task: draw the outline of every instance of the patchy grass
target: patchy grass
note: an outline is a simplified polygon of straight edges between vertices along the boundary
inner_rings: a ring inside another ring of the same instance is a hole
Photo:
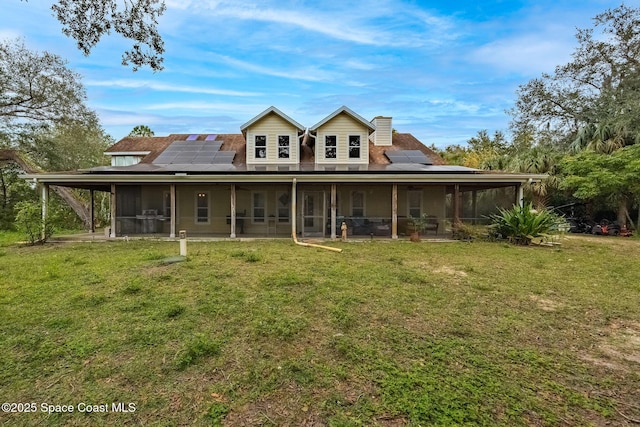
[[[0,413],[0,423],[14,425],[305,425],[355,426],[446,425],[623,425],[640,416],[640,268],[640,241],[635,239],[570,237],[554,248],[518,247],[497,243],[420,243],[377,241],[356,244],[334,243],[345,250],[342,254],[297,246],[287,241],[190,243],[188,260],[168,265],[161,261],[178,253],[177,243],[141,241],[52,244],[33,247],[17,246],[9,237],[0,241],[0,388],[3,401],[38,404],[37,413]],[[75,413],[42,413],[40,404],[74,405]],[[108,413],[77,413],[80,403],[109,406]],[[114,412],[110,403],[135,403],[135,412]]]

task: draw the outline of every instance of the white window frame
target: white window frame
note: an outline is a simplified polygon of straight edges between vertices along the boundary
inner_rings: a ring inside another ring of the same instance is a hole
[[[211,206],[211,196],[210,191],[195,191],[194,204],[194,220],[195,224],[200,225],[205,225],[210,224]],[[207,205],[206,207],[207,217],[206,221],[199,221],[200,216],[199,215],[199,198],[202,194],[206,196]]]
[[[351,191],[350,198],[350,216],[359,218],[362,217],[362,218],[366,217],[366,193],[363,191],[357,190],[353,190],[355,191]],[[362,206],[355,206],[354,203],[355,199],[354,194],[358,193],[362,194]],[[355,212],[356,209],[360,209],[362,210],[362,214],[356,215]]]
[[[291,199],[289,191],[276,191],[276,199],[275,203],[276,207],[276,222],[282,224],[286,223],[290,223],[291,219]],[[288,198],[288,202],[286,207],[282,204],[280,198],[286,195]],[[281,212],[286,212],[286,216],[281,216]]]
[[[420,190],[408,190],[407,193],[407,216],[417,218],[421,216],[423,211],[423,192]],[[413,195],[419,195],[419,215],[412,215],[412,209],[416,209],[416,206],[412,206],[412,202],[411,197]]]
[[[348,142],[347,140],[348,145],[347,150],[348,148],[348,158],[351,159],[361,159],[362,157],[362,135],[348,135]],[[358,156],[356,157],[351,155],[351,139],[357,137],[358,139]]]
[[[279,135],[277,136],[278,146],[278,159],[291,159],[291,136],[289,135]],[[281,145],[281,138],[286,138],[287,140],[286,146],[287,152],[286,158],[285,156],[281,156],[281,148],[286,147],[283,145]]]
[[[324,158],[327,160],[333,160],[331,161],[337,160],[338,139],[337,135],[332,134],[330,135],[324,135]],[[332,136],[335,140],[335,145],[331,146],[327,145],[327,139]],[[329,147],[333,147],[334,153],[333,157],[328,157],[327,154],[327,148]]]
[[[268,139],[267,135],[262,134],[260,135],[254,135],[253,141],[254,143],[254,154],[254,158],[257,160],[267,160],[268,152],[267,148],[268,144]],[[259,148],[264,150],[264,157],[259,157],[258,153]],[[264,138],[264,145],[258,145],[258,138]]]
[[[265,191],[253,191],[251,194],[251,220],[253,224],[267,224],[267,195]],[[262,207],[256,205],[256,196],[259,195],[262,197],[263,205]],[[255,216],[256,209],[263,209],[263,216]]]

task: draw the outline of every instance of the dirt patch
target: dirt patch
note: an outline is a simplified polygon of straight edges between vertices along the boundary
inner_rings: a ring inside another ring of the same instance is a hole
[[[541,310],[551,312],[556,311],[564,306],[564,304],[545,298],[535,295],[530,295],[530,299],[536,303]]]
[[[626,371],[634,370],[638,367],[629,366],[630,364],[640,364],[640,323],[634,322],[622,323],[624,322],[614,322],[602,333],[603,337],[596,345],[595,350],[600,354],[583,354],[580,358],[593,364],[611,369]]]
[[[451,275],[452,276],[462,277],[466,277],[469,275],[465,272],[460,270],[457,270],[449,266],[442,266],[437,269],[433,270],[434,273]]]

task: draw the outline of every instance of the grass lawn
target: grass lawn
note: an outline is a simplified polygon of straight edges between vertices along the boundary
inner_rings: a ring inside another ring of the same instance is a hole
[[[344,253],[295,246],[291,241],[189,243],[189,259],[174,264],[162,261],[178,254],[178,242],[134,241],[52,244],[25,248],[0,237],[0,393],[3,402],[28,403],[32,413],[0,413],[0,425],[274,425],[386,426],[467,425],[632,425],[640,413],[640,239],[571,237],[555,248],[511,246],[499,243],[421,243],[397,242],[335,243]],[[73,413],[58,412],[68,408],[45,405],[71,405]]]

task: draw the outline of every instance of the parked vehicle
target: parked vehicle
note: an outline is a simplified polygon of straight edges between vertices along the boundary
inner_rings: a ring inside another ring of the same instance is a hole
[[[568,224],[568,231],[571,233],[591,233],[594,223],[590,221],[584,216],[577,213],[575,207],[578,206],[582,206],[582,204],[574,203],[563,205],[556,207],[549,207],[550,210],[560,216],[564,217]]]
[[[606,235],[617,236],[621,234],[621,226],[613,221],[613,223],[605,219],[603,219],[600,223],[593,226],[591,233],[595,235]]]

